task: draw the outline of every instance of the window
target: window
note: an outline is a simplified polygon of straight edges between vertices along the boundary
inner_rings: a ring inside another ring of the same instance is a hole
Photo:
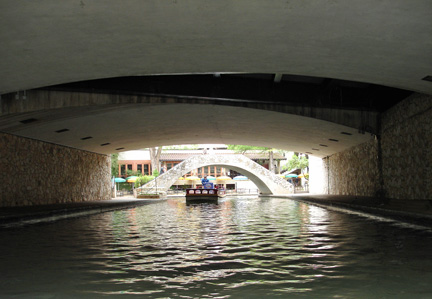
[[[198,173],[200,176],[202,173],[202,168],[198,168],[197,174]]]
[[[132,170],[132,165],[130,164],[127,165],[127,170],[133,171]]]
[[[137,167],[137,171],[141,173],[142,173],[142,164],[138,164]]]
[[[217,167],[216,170],[217,175],[221,175],[222,173],[222,169],[221,171],[222,168],[221,167]]]
[[[144,164],[144,175],[149,175],[150,173],[149,168],[150,170],[149,165],[150,164]]]
[[[125,175],[126,173],[126,165],[121,165],[121,169],[120,173],[121,175]]]
[[[173,166],[173,164],[171,163],[167,163],[167,170],[170,170]]]
[[[212,167],[214,166],[210,167],[210,173],[213,177],[215,173],[215,168],[217,167]]]

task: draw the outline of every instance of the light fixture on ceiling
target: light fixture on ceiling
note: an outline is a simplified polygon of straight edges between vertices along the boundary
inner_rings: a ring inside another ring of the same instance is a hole
[[[428,75],[429,76],[425,76],[423,79],[422,77],[422,80],[432,82],[432,76]]]
[[[69,129],[65,129],[67,128],[63,129],[62,129],[55,131],[57,133],[61,133],[69,131]]]
[[[21,123],[26,124],[28,124],[36,121],[38,120],[34,118],[30,118],[28,119],[27,119],[20,121]]]

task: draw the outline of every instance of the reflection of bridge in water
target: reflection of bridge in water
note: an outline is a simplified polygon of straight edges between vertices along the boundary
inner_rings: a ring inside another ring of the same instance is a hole
[[[255,162],[243,155],[205,155],[195,156],[188,158],[154,180],[144,185],[143,189],[148,193],[161,192],[165,192],[176,182],[178,178],[197,168],[208,166],[220,166],[234,170],[245,175],[256,185],[259,190],[260,194],[267,195],[277,195],[293,193],[293,186],[289,183]]]

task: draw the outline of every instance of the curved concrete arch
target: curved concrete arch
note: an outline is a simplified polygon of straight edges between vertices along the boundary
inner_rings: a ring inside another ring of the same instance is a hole
[[[366,82],[412,90],[425,93],[432,93],[432,86],[421,78],[430,75],[432,22],[430,0],[357,1],[353,0],[337,1],[262,1],[258,0],[242,1],[224,0],[205,2],[199,0],[177,1],[148,0],[144,1],[61,1],[2,1],[0,5],[0,39],[2,43],[0,50],[0,94],[15,91],[69,82],[112,77],[148,75],[198,73],[248,73],[292,74]]]
[[[293,193],[293,189],[292,185],[260,165],[248,158],[242,155],[202,155],[188,158],[154,180],[146,184],[144,188],[148,190],[155,190],[156,186],[159,191],[166,191],[175,183],[178,178],[191,171],[198,168],[208,166],[220,166],[232,169],[245,175],[256,184],[259,189],[261,194],[266,195],[271,195]]]
[[[313,108],[307,109],[301,105],[297,106],[247,103],[243,102],[235,103],[229,101],[220,103],[210,99],[188,99],[168,97],[128,95],[90,94],[63,92],[32,91],[27,95],[32,101],[25,100],[3,99],[0,114],[0,131],[11,134],[103,154],[165,145],[210,143],[241,144],[270,147],[325,157],[372,139],[371,134],[364,134],[361,128],[366,125],[373,126],[377,114],[360,111],[323,108]]]

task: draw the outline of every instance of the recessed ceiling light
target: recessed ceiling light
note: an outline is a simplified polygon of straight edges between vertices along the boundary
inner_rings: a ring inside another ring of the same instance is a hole
[[[115,149],[117,150],[121,150],[125,148],[123,147],[119,148]]]
[[[328,147],[328,146],[324,144],[320,144],[320,146],[324,147]]]
[[[305,153],[308,154],[312,154],[314,153],[308,152]]]
[[[111,144],[109,143],[103,143],[105,144],[101,144],[101,146],[105,146]]]
[[[38,120],[34,118],[30,118],[28,119],[27,119],[20,121],[21,123],[26,124],[31,123],[36,121]]]
[[[87,140],[92,138],[94,137],[89,136],[81,138],[81,140]]]
[[[424,76],[426,77],[422,78],[422,80],[432,82],[432,76]]]
[[[334,139],[328,139],[329,141],[338,142],[340,140]]]
[[[58,133],[61,133],[69,131],[69,129],[61,129],[54,132]]]
[[[312,148],[312,150],[319,151],[319,149]]]
[[[345,132],[341,132],[341,134],[348,135],[353,135],[351,133]]]

